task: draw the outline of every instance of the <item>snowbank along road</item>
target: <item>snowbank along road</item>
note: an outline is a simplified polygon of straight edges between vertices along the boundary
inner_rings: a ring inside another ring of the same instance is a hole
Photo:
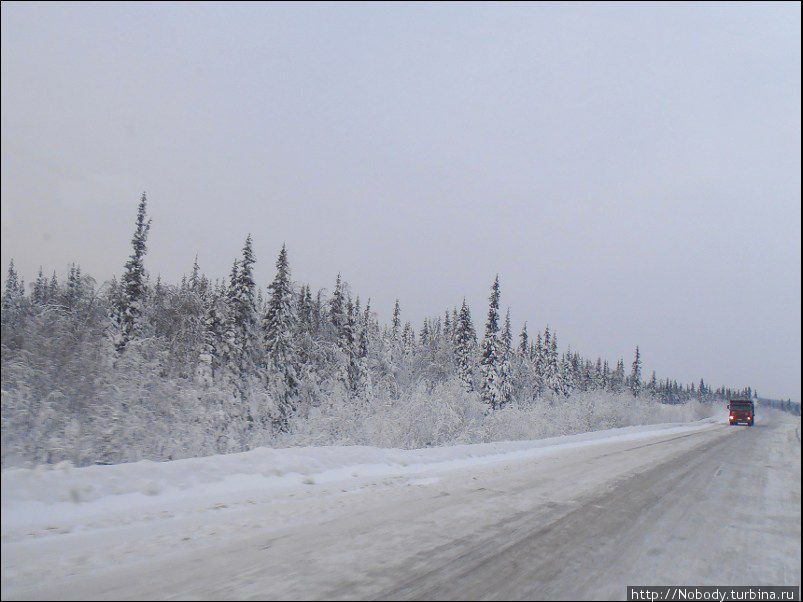
[[[626,585],[707,584],[748,585],[800,585],[801,539],[800,465],[800,419],[763,409],[755,427],[730,427],[719,422],[641,427],[550,440],[412,451],[341,448],[256,451],[238,455],[172,462],[44,471],[10,470],[3,473],[2,599],[204,599],[237,598],[260,599],[624,599]],[[144,473],[153,478],[130,490]]]

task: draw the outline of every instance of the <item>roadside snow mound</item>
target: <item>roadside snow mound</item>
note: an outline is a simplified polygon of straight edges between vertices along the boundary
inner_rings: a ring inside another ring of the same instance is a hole
[[[2,472],[2,503],[4,524],[9,510],[23,505],[33,510],[32,504],[50,505],[63,503],[80,504],[112,496],[124,497],[141,504],[143,498],[167,495],[192,496],[202,489],[206,492],[218,489],[227,493],[292,485],[312,481],[317,483],[347,479],[354,476],[381,476],[391,474],[413,474],[429,468],[449,469],[502,460],[524,459],[548,453],[551,449],[588,445],[612,439],[635,440],[651,436],[656,433],[681,432],[706,427],[717,420],[710,418],[686,425],[668,424],[630,427],[531,441],[511,441],[408,450],[355,446],[340,446],[293,448],[260,448],[241,453],[179,460],[159,463],[146,460],[127,464],[75,468],[66,463],[29,469],[7,469]]]

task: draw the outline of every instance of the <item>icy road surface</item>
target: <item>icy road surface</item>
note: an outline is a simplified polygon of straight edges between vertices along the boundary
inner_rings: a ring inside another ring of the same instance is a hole
[[[632,428],[557,439],[411,451],[346,448],[268,450],[158,464],[145,462],[121,466],[3,472],[2,599],[243,599],[510,599],[575,598],[624,599],[626,584],[801,584],[800,419],[762,408],[755,428],[733,427],[714,422]]]

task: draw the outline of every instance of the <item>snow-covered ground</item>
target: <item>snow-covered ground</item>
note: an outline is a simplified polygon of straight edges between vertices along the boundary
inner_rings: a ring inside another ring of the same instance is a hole
[[[722,526],[734,519],[733,501],[757,494],[743,525],[748,534],[727,540],[732,546],[763,544],[763,583],[800,583],[800,475],[799,420],[766,409],[755,429],[729,428],[717,420],[627,428],[535,441],[521,441],[409,450],[350,447],[258,449],[245,453],[160,463],[147,462],[110,466],[9,469],[2,472],[2,598],[48,597],[220,597],[341,598],[447,596],[462,592],[484,571],[476,567],[526,560],[505,551],[506,546],[525,546],[529,565],[496,588],[516,598],[550,590],[563,594],[571,581],[532,573],[540,564],[531,546],[559,558],[567,545],[575,545],[577,558],[592,554],[599,532],[576,533],[582,523],[569,519],[582,507],[592,519],[623,533],[609,518],[627,510],[636,521],[664,502],[665,479],[679,478],[675,491],[700,478],[724,484],[723,473],[740,478],[722,454],[735,445],[751,446],[756,473],[743,475],[754,491],[719,489],[695,501],[706,505],[705,519]],[[681,524],[667,527],[667,542],[657,543],[654,524],[611,558],[633,554],[632,566],[658,566],[664,579],[643,575],[642,583],[685,582],[708,575],[698,570],[674,575],[669,568],[686,566],[694,541],[671,541],[674,533],[689,531],[687,538],[702,536],[707,527],[693,520],[695,499],[679,516],[676,503],[665,514]],[[652,474],[662,477],[648,488],[657,498],[634,507],[592,517],[624,488],[635,487],[627,499],[637,500]],[[568,542],[550,542],[550,525],[562,525]],[[487,577],[472,590],[488,597],[497,590],[482,590],[482,584],[495,583]],[[694,465],[711,459],[716,465],[709,475],[707,464],[700,473]],[[711,574],[711,583],[739,582],[734,574],[731,580]],[[607,567],[618,576],[623,567]]]

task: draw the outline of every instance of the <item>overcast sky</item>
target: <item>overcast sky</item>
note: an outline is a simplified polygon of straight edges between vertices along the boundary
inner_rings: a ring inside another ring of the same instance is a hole
[[[40,265],[63,272],[71,260],[101,281],[119,273],[126,258],[138,196],[147,190],[153,223],[147,267],[173,282],[189,269],[195,252],[209,276],[225,276],[248,231],[254,235],[259,283],[267,285],[282,241],[287,243],[295,279],[330,289],[338,270],[387,319],[395,297],[413,323],[468,298],[480,328],[493,275],[500,272],[503,306],[510,306],[517,329],[526,318],[532,332],[550,323],[562,342],[587,355],[629,359],[639,343],[647,369],[688,382],[704,376],[716,384],[752,384],[765,395],[801,398],[800,4],[549,5],[338,5],[216,4],[174,5],[2,4],[2,262],[12,258],[29,281]]]

